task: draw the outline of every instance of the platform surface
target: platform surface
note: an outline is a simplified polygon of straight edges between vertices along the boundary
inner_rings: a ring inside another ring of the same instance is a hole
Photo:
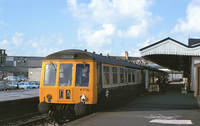
[[[199,119],[200,115],[200,111],[199,106],[196,99],[194,98],[192,93],[188,94],[182,94],[181,91],[179,92],[165,92],[167,93],[163,95],[161,94],[147,94],[131,101],[117,108],[97,112],[66,124],[64,125],[69,126],[163,126],[167,125],[188,126],[198,126],[200,125],[200,121]]]
[[[37,97],[39,97],[39,89],[29,89],[25,90],[16,90],[4,91],[0,91],[0,102],[7,101],[22,99]]]

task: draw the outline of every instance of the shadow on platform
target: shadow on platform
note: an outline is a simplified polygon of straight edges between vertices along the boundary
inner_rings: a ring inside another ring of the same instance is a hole
[[[118,108],[116,106],[115,112],[124,111],[156,111],[175,110],[184,110],[199,109],[199,106],[196,98],[194,98],[193,93],[182,93],[182,85],[175,85],[171,86],[171,85],[166,89],[166,93],[165,94],[157,93],[153,93],[155,92],[145,94],[135,99],[130,100],[127,104],[126,102],[125,104]]]

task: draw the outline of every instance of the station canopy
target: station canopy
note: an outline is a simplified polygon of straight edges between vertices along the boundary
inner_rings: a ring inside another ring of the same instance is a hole
[[[142,57],[155,63],[159,65],[172,70],[183,71],[188,73],[190,68],[191,57],[200,56],[200,39],[189,39],[188,44],[189,45],[186,45],[182,43],[168,37],[168,38],[162,40],[150,45],[140,49],[140,54],[141,52]]]

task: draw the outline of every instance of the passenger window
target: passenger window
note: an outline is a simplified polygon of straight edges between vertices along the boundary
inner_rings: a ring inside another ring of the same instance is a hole
[[[140,80],[140,72],[137,72],[137,78],[138,78],[137,82],[140,83],[141,83]],[[153,79],[152,78],[152,80],[153,80]]]
[[[135,72],[136,71],[132,70],[132,82],[135,82]]]
[[[71,86],[72,82],[72,73],[73,65],[71,64],[62,64],[60,65],[59,78],[59,86]]]
[[[131,80],[131,70],[129,68],[128,73],[128,81],[130,84]]]
[[[117,67],[112,67],[113,79],[113,84],[117,84]]]
[[[46,64],[45,69],[44,82],[44,86],[55,86],[56,78],[57,65],[52,63],[53,64]]]
[[[109,66],[103,66],[104,78],[104,84],[110,84],[110,80],[109,71]]]
[[[124,83],[124,69],[122,68],[120,68],[120,83]]]
[[[76,77],[75,86],[82,86],[87,87],[89,84],[89,79],[90,65],[88,64],[77,64],[76,67]]]

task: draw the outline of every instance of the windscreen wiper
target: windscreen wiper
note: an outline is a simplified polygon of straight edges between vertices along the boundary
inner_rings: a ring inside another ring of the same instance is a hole
[[[55,66],[52,62],[50,62],[53,67],[54,67],[56,73],[57,70]]]

